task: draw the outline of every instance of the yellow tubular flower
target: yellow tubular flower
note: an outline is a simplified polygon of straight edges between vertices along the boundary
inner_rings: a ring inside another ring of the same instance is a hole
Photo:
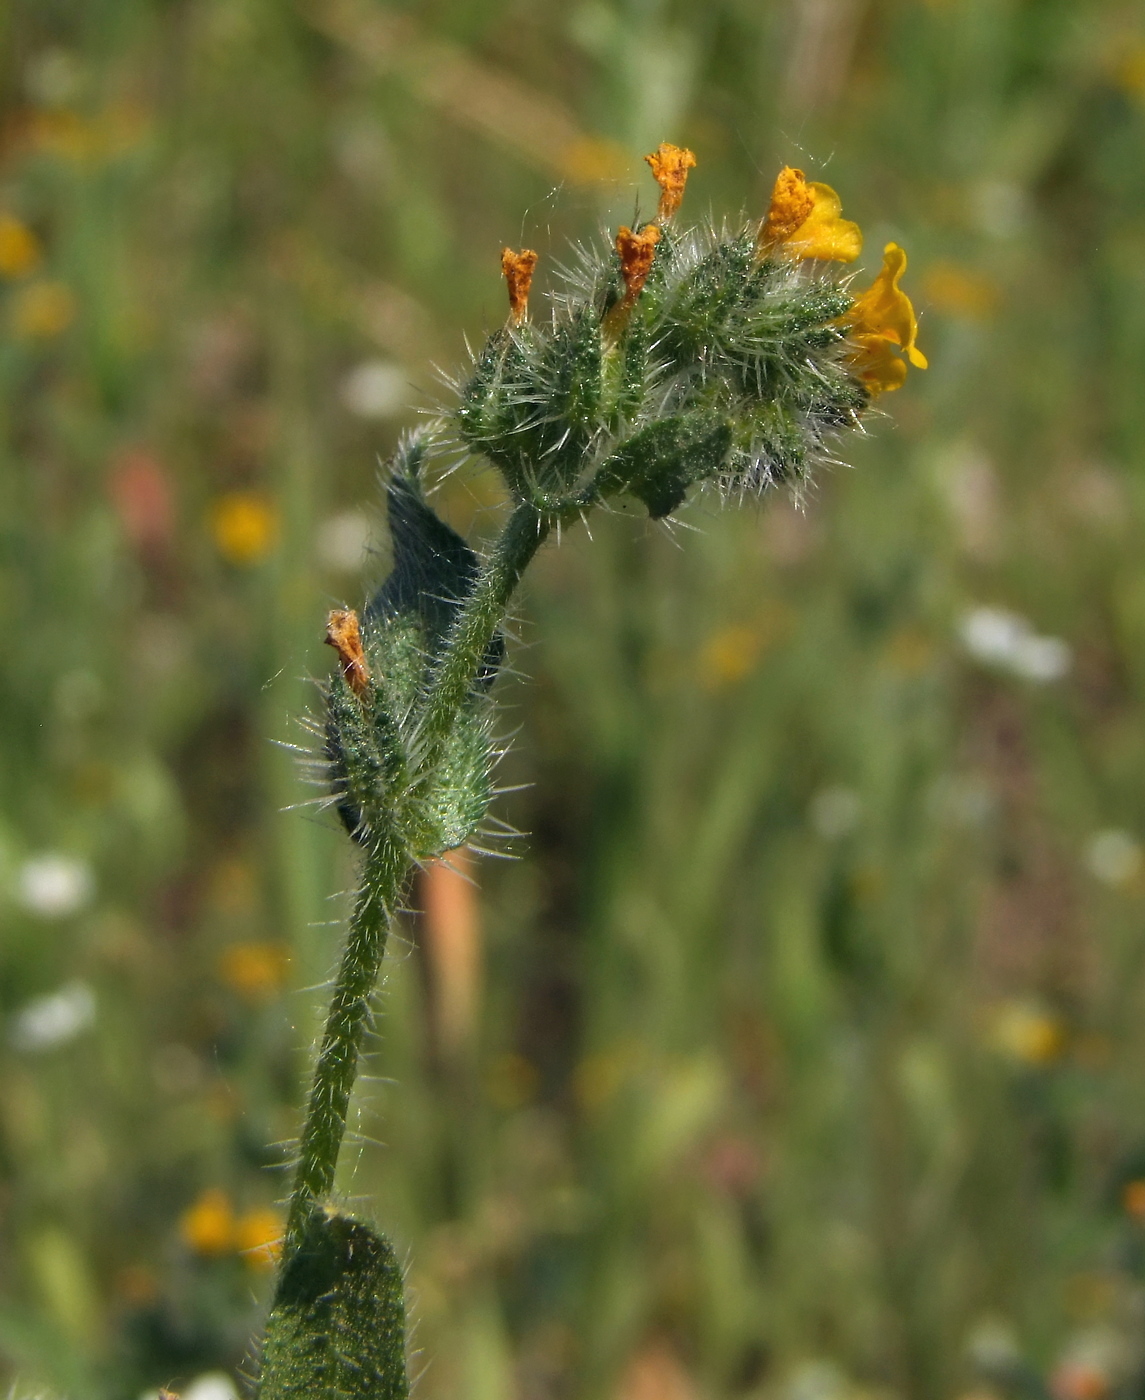
[[[857,224],[841,218],[841,200],[835,191],[827,185],[808,181],[800,170],[784,166],[776,180],[767,214],[761,226],[757,240],[758,255],[762,257],[779,250],[802,259],[812,258],[845,262],[854,261],[862,251],[862,234]]]
[[[884,265],[872,286],[860,294],[844,320],[851,329],[851,339],[856,347],[855,364],[861,379],[874,393],[896,389],[906,380],[907,361],[916,368],[926,369],[928,361],[916,344],[918,325],[912,302],[899,286],[899,280],[907,265],[906,253],[898,244],[888,243],[884,251]],[[905,361],[896,352],[896,347],[907,355]]]

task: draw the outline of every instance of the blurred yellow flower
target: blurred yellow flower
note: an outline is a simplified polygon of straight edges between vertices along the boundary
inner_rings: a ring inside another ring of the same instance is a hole
[[[111,106],[91,120],[71,110],[63,108],[38,112],[30,124],[28,133],[32,147],[46,155],[78,163],[96,160],[114,159],[135,147],[146,133],[148,120],[143,110],[133,104],[127,103]]]
[[[25,287],[14,298],[12,312],[12,323],[15,334],[22,339],[35,340],[52,339],[70,327],[76,315],[76,301],[73,293],[65,284],[53,281],[40,281]]]
[[[241,566],[257,563],[269,553],[278,537],[278,517],[274,504],[263,494],[252,492],[231,492],[219,499],[212,510],[211,527],[215,543],[221,555],[230,563]]]
[[[498,1057],[490,1067],[486,1084],[488,1096],[495,1107],[508,1112],[522,1107],[535,1097],[540,1083],[539,1071],[529,1060],[517,1053],[508,1053]]]
[[[34,233],[20,220],[9,214],[0,214],[0,276],[11,278],[24,276],[38,264],[42,255],[39,242]]]
[[[742,624],[732,624],[720,629],[711,636],[701,651],[699,661],[700,677],[706,688],[715,690],[741,681],[751,672],[762,650],[764,639],[759,630]]]
[[[261,1001],[274,996],[282,987],[289,962],[288,953],[282,945],[268,942],[254,942],[235,945],[224,950],[219,960],[218,969],[221,980],[240,995],[251,1001]]]
[[[1060,1057],[1065,1045],[1065,1028],[1059,1019],[1024,999],[1015,999],[1004,1003],[995,1009],[991,1030],[990,1039],[994,1048],[1008,1058],[1029,1065],[1045,1065]]]
[[[950,262],[937,262],[929,268],[924,277],[923,286],[926,297],[937,311],[971,320],[987,319],[997,306],[999,295],[997,284],[981,274]]]
[[[1145,1223],[1145,1178],[1137,1178],[1126,1183],[1122,1190],[1121,1199],[1124,1211],[1138,1221]]]
[[[566,177],[577,184],[609,183],[624,180],[631,173],[632,165],[626,149],[616,142],[602,137],[585,136],[572,141],[561,153],[559,164]]]
[[[813,258],[845,262],[854,261],[862,251],[862,234],[857,224],[841,218],[841,199],[828,185],[807,181],[802,170],[784,167],[775,182],[769,207],[757,237],[758,253],[761,257],[781,248],[799,258]]]
[[[211,1188],[204,1191],[182,1215],[179,1222],[179,1232],[184,1243],[196,1253],[209,1256],[223,1255],[234,1249],[236,1224],[231,1202],[226,1192],[219,1188]]]
[[[843,320],[850,329],[850,338],[856,348],[855,365],[860,377],[872,393],[898,389],[906,379],[907,361],[917,368],[927,368],[928,361],[916,345],[918,326],[912,303],[897,284],[908,263],[904,250],[895,243],[887,243],[884,252],[884,264],[874,283],[857,297],[851,310]],[[906,354],[906,361],[897,354],[900,350]]]
[[[1122,49],[1112,63],[1112,77],[1117,86],[1129,95],[1138,98],[1145,97],[1145,40],[1139,39]]]
[[[249,1267],[259,1271],[268,1271],[274,1268],[281,1253],[284,1225],[282,1215],[274,1208],[261,1208],[246,1213],[237,1220],[234,1229],[234,1247]]]

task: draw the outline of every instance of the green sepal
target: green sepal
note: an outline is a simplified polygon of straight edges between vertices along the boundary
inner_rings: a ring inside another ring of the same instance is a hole
[[[410,1395],[405,1353],[405,1315],[402,1273],[389,1242],[367,1226],[347,1217],[313,1209],[301,1235],[285,1261],[267,1323],[263,1346],[259,1400],[404,1400]]]

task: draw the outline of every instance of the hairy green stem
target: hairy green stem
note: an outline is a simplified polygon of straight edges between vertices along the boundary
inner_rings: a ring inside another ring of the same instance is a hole
[[[385,951],[391,919],[412,864],[400,831],[395,831],[368,852],[313,1079],[293,1189],[287,1231],[288,1254],[301,1239],[312,1206],[330,1194],[345,1130],[348,1106],[369,1021],[369,1007]],[[511,596],[523,572],[554,524],[530,505],[519,505],[512,514],[471,595],[462,607],[432,679],[422,726],[421,771],[431,774],[461,709],[473,688]]]
[[[458,617],[433,675],[419,734],[422,747],[419,764],[423,772],[432,772],[461,709],[469,695],[504,616],[507,604],[527,565],[556,523],[553,517],[544,515],[529,503],[519,503],[515,509]]]
[[[386,839],[368,853],[313,1078],[291,1201],[287,1233],[288,1251],[301,1239],[312,1204],[325,1198],[332,1189],[340,1147],[344,1136],[348,1105],[369,1020],[369,1005],[383,958],[393,913],[408,874],[409,861],[402,843]]]

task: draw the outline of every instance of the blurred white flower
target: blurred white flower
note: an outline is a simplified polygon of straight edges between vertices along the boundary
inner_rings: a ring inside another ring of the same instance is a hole
[[[82,860],[59,853],[50,852],[27,858],[17,872],[17,897],[26,910],[42,918],[60,918],[77,912],[89,903],[94,893],[94,878],[90,866]]]
[[[978,1369],[988,1374],[1007,1373],[1022,1364],[1022,1355],[1012,1328],[1004,1320],[989,1317],[981,1319],[971,1330],[966,1341],[966,1348],[971,1363]]]
[[[1143,856],[1141,845],[1130,833],[1119,829],[1107,829],[1095,833],[1086,845],[1084,856],[1086,866],[1091,874],[1100,881],[1111,886],[1125,885],[1135,877],[1142,868]]]
[[[223,1373],[209,1373],[200,1376],[179,1392],[182,1400],[238,1400],[238,1391],[231,1379]],[[162,1392],[157,1389],[151,1389],[141,1395],[138,1400],[161,1400]]]
[[[93,1025],[96,1013],[95,997],[90,987],[81,981],[74,981],[49,994],[30,1001],[13,1016],[9,1032],[9,1041],[16,1050],[35,1053],[58,1047],[72,1040]]]
[[[182,1393],[182,1400],[238,1400],[237,1388],[227,1375],[216,1372],[202,1375],[190,1383]]]
[[[819,791],[812,799],[809,812],[811,822],[818,834],[828,839],[836,839],[849,833],[856,827],[861,817],[862,805],[860,796],[851,789],[841,786],[832,786]]]
[[[962,640],[968,652],[977,660],[1040,683],[1058,680],[1068,672],[1072,659],[1070,646],[1063,639],[1036,634],[1027,619],[1003,609],[980,607],[965,614],[958,625]]]
[[[983,777],[973,774],[950,774],[937,779],[929,794],[929,802],[934,816],[953,825],[972,828],[984,825],[994,813],[997,803],[993,789]]]
[[[796,1366],[787,1379],[784,1389],[785,1400],[840,1400],[847,1395],[850,1388],[846,1375],[833,1362],[825,1360],[808,1360]]]
[[[366,514],[356,510],[348,510],[329,517],[319,525],[316,538],[316,549],[319,560],[325,567],[337,572],[359,572],[366,556],[371,534],[371,524]]]
[[[380,359],[371,359],[358,364],[343,380],[340,393],[343,404],[356,416],[367,419],[383,419],[399,413],[407,404],[410,390],[408,373],[400,364]]]

